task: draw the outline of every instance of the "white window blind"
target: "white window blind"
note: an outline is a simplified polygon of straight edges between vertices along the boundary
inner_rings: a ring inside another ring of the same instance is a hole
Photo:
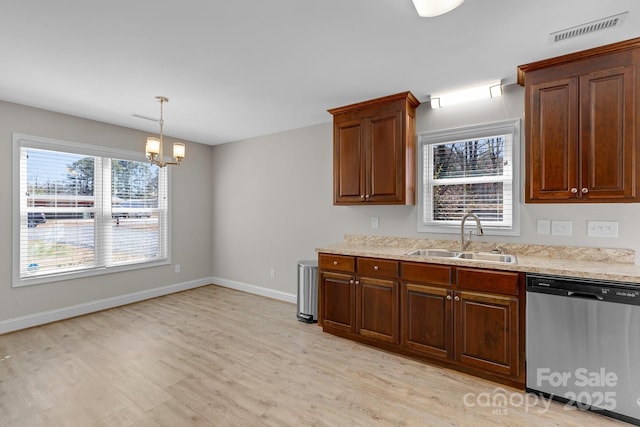
[[[519,121],[496,123],[459,129],[421,134],[419,144],[421,173],[420,216],[418,226],[418,231],[447,232],[458,232],[462,217],[468,212],[474,212],[479,218],[488,234],[518,234],[517,208],[518,201],[514,167],[517,163],[516,149],[519,142]]]
[[[135,160],[137,153],[106,151],[102,148],[31,137],[14,137],[14,148],[16,159],[16,197],[18,206],[14,228],[17,232],[19,246],[14,257],[14,286],[66,279],[76,275],[97,274],[168,261],[168,181],[166,171],[143,160]]]

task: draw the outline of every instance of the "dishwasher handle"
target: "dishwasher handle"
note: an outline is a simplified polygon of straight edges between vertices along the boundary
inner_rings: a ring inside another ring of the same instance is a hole
[[[602,296],[594,294],[581,292],[571,291],[567,291],[567,296],[570,297],[580,298],[587,299],[602,301],[604,300]]]

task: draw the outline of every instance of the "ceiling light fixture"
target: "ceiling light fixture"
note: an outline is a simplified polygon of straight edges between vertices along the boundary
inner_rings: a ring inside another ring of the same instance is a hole
[[[433,17],[441,15],[446,13],[456,8],[462,4],[465,0],[412,0],[415,7],[420,17]]]
[[[430,100],[432,110],[447,106],[475,100],[494,98],[502,95],[502,86],[499,80],[476,86],[445,93],[431,95]]]
[[[146,148],[145,146],[146,156],[150,162],[162,168],[168,165],[179,165],[185,156],[185,144],[177,142],[173,143],[173,157],[176,162],[165,162],[163,155],[163,104],[169,101],[167,97],[161,96],[154,97],[160,102],[160,116],[159,123],[160,129],[159,138],[153,137],[147,137]]]

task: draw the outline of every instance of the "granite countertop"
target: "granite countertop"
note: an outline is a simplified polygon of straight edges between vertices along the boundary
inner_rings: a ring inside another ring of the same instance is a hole
[[[413,249],[439,249],[458,250],[458,241],[372,236],[346,235],[344,242],[330,246],[317,248],[317,252],[336,254],[371,257],[438,264],[468,266],[489,269],[567,276],[636,283],[640,284],[640,266],[635,264],[635,251],[628,249],[585,248],[577,247],[472,242],[467,251],[489,252],[498,246],[502,247],[506,253],[516,255],[518,263],[514,264],[450,258],[405,255]]]

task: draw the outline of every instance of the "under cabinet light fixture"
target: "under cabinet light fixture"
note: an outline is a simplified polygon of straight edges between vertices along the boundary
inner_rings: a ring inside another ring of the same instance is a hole
[[[433,17],[441,15],[446,13],[456,8],[462,4],[465,0],[412,0],[415,7],[420,17]]]
[[[430,100],[432,110],[447,106],[476,100],[494,98],[502,95],[502,86],[499,80],[484,84],[444,93],[431,95]]]

